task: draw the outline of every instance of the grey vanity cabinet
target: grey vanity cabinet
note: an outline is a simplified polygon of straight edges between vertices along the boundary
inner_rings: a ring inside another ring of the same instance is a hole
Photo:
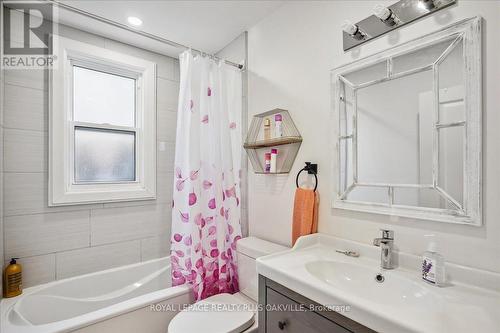
[[[285,310],[275,311],[268,311],[266,317],[266,333],[273,333],[285,332],[294,333],[301,333],[305,332],[316,333],[349,333],[350,331],[318,314],[316,312],[306,311],[287,310],[284,306]],[[270,288],[267,289],[267,304],[273,308],[277,309],[281,305],[289,305],[292,309],[295,307],[300,305],[291,299],[277,292]]]
[[[259,310],[258,321],[259,333],[348,333],[352,332],[357,333],[373,333],[374,331],[334,311],[321,310],[318,304],[263,276],[259,276]]]

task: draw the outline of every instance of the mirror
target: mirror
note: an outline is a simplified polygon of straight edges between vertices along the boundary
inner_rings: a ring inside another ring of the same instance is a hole
[[[335,110],[338,134],[336,164],[337,193],[332,207],[440,221],[481,225],[481,18],[473,18],[410,42],[333,70],[332,75]]]

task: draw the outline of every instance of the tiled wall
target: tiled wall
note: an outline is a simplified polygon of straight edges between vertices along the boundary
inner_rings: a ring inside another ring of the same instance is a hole
[[[25,287],[60,279],[168,255],[171,219],[171,199],[175,142],[176,114],[179,83],[178,60],[60,25],[59,35],[153,61],[157,64],[157,200],[58,207],[47,207],[48,127],[48,74],[39,70],[10,70],[5,72],[3,138],[4,142],[3,161],[3,182],[4,262],[11,257],[20,257],[24,268],[23,281]]]

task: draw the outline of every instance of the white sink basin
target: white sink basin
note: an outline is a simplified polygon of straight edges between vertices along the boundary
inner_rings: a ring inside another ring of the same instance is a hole
[[[500,332],[500,290],[487,290],[454,281],[443,288],[433,286],[421,280],[419,269],[420,260],[417,256],[404,255],[407,265],[402,268],[387,270],[380,270],[380,248],[319,234],[301,237],[293,249],[257,259],[257,269],[258,273],[324,306],[340,305],[348,309],[343,315],[379,332],[389,333],[416,332],[436,333],[449,332]],[[473,275],[482,281],[494,281],[493,285],[500,285],[500,274],[484,272],[485,275]],[[360,251],[361,255],[358,259],[334,252],[336,249]],[[383,275],[383,282],[378,282],[374,279],[379,273]],[[459,268],[470,273],[470,268]]]
[[[375,302],[389,303],[396,306],[426,306],[440,304],[441,299],[434,294],[427,288],[409,279],[397,275],[390,272],[382,272],[371,267],[342,262],[330,261],[313,261],[305,264],[306,270],[314,277],[324,282],[342,290],[354,293],[362,293],[365,298]],[[376,278],[379,273],[384,281],[377,281]]]

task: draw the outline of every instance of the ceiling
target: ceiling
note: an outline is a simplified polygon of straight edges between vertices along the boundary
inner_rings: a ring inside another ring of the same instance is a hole
[[[283,1],[229,1],[176,1],[158,0],[154,1],[108,0],[90,0],[84,1],[62,0],[63,3],[122,24],[127,24],[127,17],[132,16],[140,18],[144,23],[139,29],[148,33],[213,54],[220,50],[243,32],[261,20],[270,13],[282,5]],[[136,43],[138,38],[125,31],[101,22],[96,22],[73,12],[61,10],[58,18],[61,23],[89,31],[106,35],[122,41],[129,41],[133,38]],[[171,55],[178,54],[180,50],[159,45],[154,46],[155,42],[142,40],[138,43],[149,44],[139,46]],[[158,50],[160,46],[165,49]]]

